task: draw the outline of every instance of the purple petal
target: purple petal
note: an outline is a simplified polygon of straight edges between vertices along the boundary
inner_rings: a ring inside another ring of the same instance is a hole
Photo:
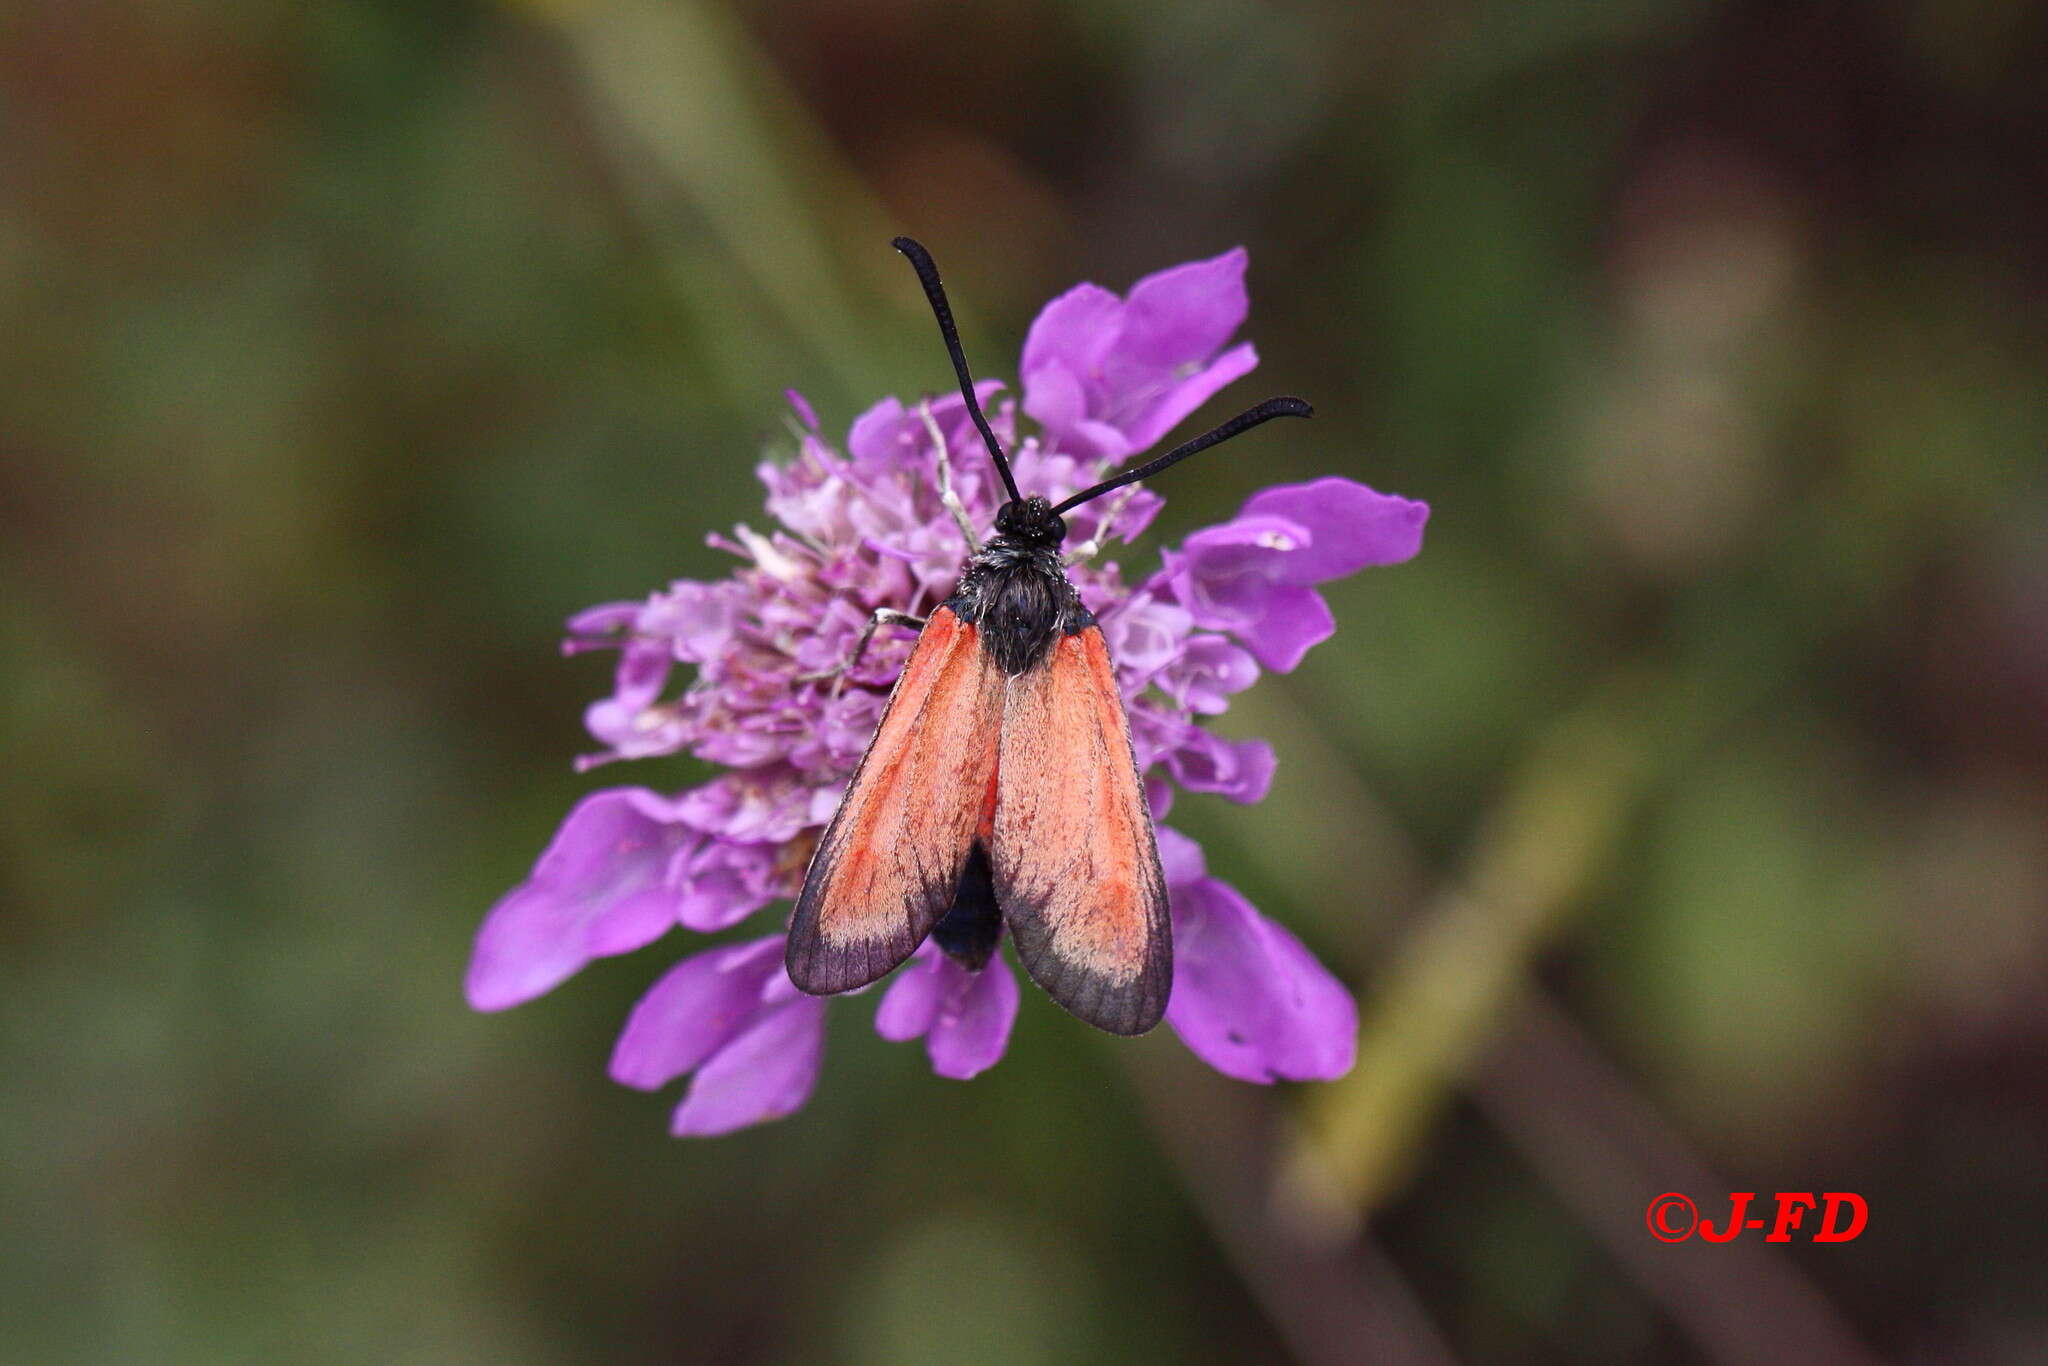
[[[959,393],[955,390],[931,401],[934,418],[956,459],[962,454],[978,457],[985,456],[985,447]],[[973,383],[976,400],[999,438],[1006,446],[1014,444],[1014,415],[1006,413],[995,397],[1007,387],[1004,380],[986,377]],[[973,470],[961,470],[962,478],[972,477]]]
[[[1141,486],[1127,486],[1128,497],[1114,521],[1105,531],[1098,525],[1091,524],[1090,535],[1129,542],[1136,540],[1148,529],[1164,505],[1164,498]],[[1100,508],[1105,517],[1121,492],[1084,507],[1091,511]]]
[[[584,650],[617,646],[643,610],[644,604],[637,602],[615,602],[595,606],[571,616],[566,623],[568,637],[563,644],[564,652],[574,654]]]
[[[1357,1010],[1351,994],[1288,931],[1263,917],[1231,887],[1211,878],[1174,891],[1175,980],[1166,1018],[1193,1053],[1226,1075],[1253,1082],[1336,1079],[1350,1070],[1356,1054]]]
[[[817,1080],[823,1049],[824,999],[801,996],[766,1010],[698,1069],[671,1122],[671,1132],[677,1136],[713,1136],[789,1115],[806,1103]]]
[[[1197,625],[1210,629],[1236,629],[1253,623],[1265,612],[1267,598],[1280,586],[1285,556],[1307,545],[1310,532],[1300,524],[1276,517],[1241,518],[1190,534],[1181,550],[1165,553],[1166,576],[1175,596],[1188,607]]]
[[[1127,437],[1132,451],[1141,451],[1150,447],[1224,387],[1256,368],[1259,359],[1251,343],[1243,343],[1226,352],[1215,361],[1170,387],[1127,428]]]
[[[800,392],[793,388],[784,390],[784,395],[803,427],[814,433],[819,430],[819,422],[814,408]]]
[[[1167,578],[1175,595],[1187,604],[1196,624],[1207,629],[1232,631],[1247,645],[1259,663],[1282,673],[1294,668],[1310,647],[1334,634],[1335,622],[1325,602],[1313,588],[1287,581],[1286,561],[1309,552],[1312,534],[1297,521],[1261,514],[1191,534],[1182,551],[1165,555]]]
[[[1179,746],[1165,755],[1168,768],[1177,783],[1191,791],[1215,793],[1240,804],[1251,804],[1261,801],[1269,791],[1277,760],[1269,743],[1256,739],[1233,741],[1218,737],[1198,726],[1189,726]]]
[[[1163,825],[1155,825],[1157,846],[1166,883],[1170,890],[1199,881],[1206,875],[1205,859],[1202,849],[1196,841],[1179,831]]]
[[[478,1010],[501,1010],[546,993],[594,958],[630,951],[655,940],[675,922],[675,895],[663,882],[674,853],[700,836],[669,817],[667,801],[645,789],[609,789],[588,795],[570,812],[527,880],[497,903],[480,928],[465,983],[469,1003]]]
[[[1280,577],[1285,557],[1306,547],[1312,534],[1307,526],[1292,520],[1268,514],[1256,516],[1241,515],[1228,522],[1191,533],[1179,552],[1170,555],[1170,572],[1178,594],[1200,615],[1233,609],[1238,601],[1232,593],[1247,591],[1243,582],[1249,581],[1250,590]]]
[[[857,417],[848,432],[847,449],[858,465],[875,470],[903,467],[930,453],[931,441],[917,406],[907,406],[895,397],[885,398]],[[972,427],[963,401],[957,391],[930,399],[934,421],[953,447]],[[985,409],[1003,386],[1000,380],[986,379],[976,382],[976,397]]]
[[[672,753],[681,748],[687,739],[687,724],[676,706],[658,701],[676,659],[668,641],[635,634],[624,641],[615,672],[613,695],[590,705],[585,711],[585,728],[596,739],[609,746],[614,756],[622,758],[651,757]]]
[[[1021,356],[1020,373],[1025,391],[1024,411],[1042,424],[1063,430],[1083,416],[1077,403],[1065,390],[1056,395],[1037,388],[1034,376],[1052,366],[1066,372],[1062,384],[1071,384],[1073,394],[1078,396],[1083,378],[1098,373],[1105,351],[1119,336],[1124,305],[1117,295],[1094,284],[1084,283],[1073,287],[1046,305],[1030,326]]]
[[[1259,677],[1259,668],[1252,656],[1220,635],[1197,635],[1187,640],[1179,658],[1162,671],[1156,683],[1165,694],[1194,712],[1213,715],[1227,711],[1229,695],[1248,689]]]
[[[578,760],[579,771],[610,760],[656,757],[674,753],[684,747],[689,737],[689,723],[677,710],[668,706],[643,706],[608,698],[589,705],[584,716],[586,731],[610,748],[592,761]]]
[[[1144,779],[1144,789],[1148,806],[1155,822],[1163,820],[1171,811],[1175,790],[1170,782],[1158,775],[1147,775]]]
[[[1076,431],[1087,420],[1087,394],[1078,375],[1063,361],[1051,360],[1023,371],[1024,409],[1047,433],[1064,434]]]
[[[1066,434],[1065,446],[1078,453],[1093,455],[1117,463],[1141,448],[1135,445],[1124,431],[1112,422],[1089,419],[1079,423]]]
[[[1309,648],[1332,635],[1336,625],[1326,603],[1309,587],[1369,565],[1399,562],[1417,553],[1429,510],[1425,504],[1379,493],[1347,479],[1333,477],[1266,490],[1254,496],[1231,522],[1192,533],[1180,551],[1166,555],[1167,577],[1176,596],[1187,605],[1198,627],[1235,632],[1264,667],[1284,672],[1295,667]]]
[[[636,709],[652,705],[665,686],[676,657],[668,642],[637,637],[628,642],[621,651],[614,679],[614,698],[623,705]]]
[[[1074,455],[1120,460],[1134,448],[1120,428],[1091,415],[1091,405],[1096,406],[1090,388],[1065,361],[1053,360],[1023,372],[1025,412],[1037,420],[1059,450]]]
[[[780,846],[712,838],[680,861],[674,879],[677,885],[676,918],[685,928],[712,934],[734,925],[776,898],[779,891],[777,873]]]
[[[1101,624],[1126,693],[1169,666],[1180,656],[1193,620],[1187,609],[1149,593],[1128,598],[1122,608],[1109,614]]]
[[[1135,541],[1144,532],[1164,505],[1164,499],[1141,486],[1129,486],[1115,494],[1096,499],[1065,514],[1069,545],[1078,545],[1091,539],[1106,543]],[[1095,481],[1095,461],[1084,469],[1077,467],[1069,478],[1029,483],[1032,488],[1047,487],[1047,497],[1057,499]],[[1125,596],[1130,589],[1120,584],[1112,602]],[[1027,476],[1021,471],[1016,473],[1021,487],[1025,487]],[[1104,521],[1114,509],[1116,515],[1105,528]]]
[[[1418,553],[1430,508],[1424,503],[1382,493],[1348,479],[1332,476],[1305,483],[1266,489],[1247,500],[1239,519],[1267,516],[1282,518],[1308,529],[1308,546],[1282,560],[1285,581],[1298,584],[1322,583],[1369,566],[1402,563]]]
[[[738,586],[729,582],[709,584],[692,581],[676,581],[668,591],[651,598],[636,625],[636,630],[663,643],[675,659],[701,663],[720,658],[731,649],[740,616]]]
[[[1325,600],[1314,588],[1280,585],[1265,597],[1264,611],[1256,621],[1235,630],[1261,665],[1283,674],[1295,668],[1311,647],[1331,637],[1335,631],[1335,620]]]
[[[687,958],[661,977],[635,1006],[613,1052],[609,1074],[619,1083],[647,1090],[657,1089],[701,1064],[750,1023],[760,1009],[763,987],[782,968],[781,949],[786,937],[776,936],[713,949]]]
[[[850,427],[847,439],[847,450],[859,463],[877,465],[894,463],[911,441],[905,424],[906,410],[900,400],[892,396],[881,400],[857,417]]]
[[[1163,700],[1147,693],[1132,696],[1126,688],[1126,706],[1136,767],[1141,774],[1151,769],[1184,743],[1191,725],[1186,715],[1176,710],[1167,710]]]
[[[915,958],[896,973],[876,1013],[875,1026],[880,1036],[892,1042],[904,1042],[924,1035],[931,1027],[950,982],[946,969],[954,966],[944,954],[928,947],[922,947]]]
[[[979,971],[971,971],[927,943],[912,962],[899,971],[875,1016],[876,1032],[895,1043],[926,1035],[928,1056],[938,1076],[967,1080],[992,1066],[1004,1053],[1019,1004],[1019,992],[1013,972],[999,955]]]
[[[1143,363],[1168,369],[1207,359],[1227,343],[1248,316],[1249,302],[1245,281],[1249,254],[1241,245],[1213,258],[1185,263],[1148,275],[1133,285],[1125,305],[1123,332],[1117,347],[1119,354]]]
[[[787,771],[768,770],[718,778],[686,792],[675,803],[677,818],[706,834],[715,834],[740,843],[783,843],[807,825],[811,791],[798,775]]]
[[[940,955],[959,979],[945,995],[927,1036],[927,1053],[937,1075],[964,1081],[993,1066],[1004,1054],[1019,1005],[1019,989],[1012,970],[999,954],[980,971],[972,973]]]

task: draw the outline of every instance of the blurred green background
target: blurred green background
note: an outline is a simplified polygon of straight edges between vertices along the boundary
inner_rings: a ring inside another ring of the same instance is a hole
[[[533,4],[46,0],[0,14],[0,1311],[0,1356],[18,1362],[1442,1362],[2043,1361],[2048,1343],[2048,127],[2042,8],[2019,1],[1760,4],[1474,0],[1438,5],[861,0]],[[963,1087],[839,1010],[820,1092],[796,1119],[715,1142],[665,1138],[667,1103],[605,1080],[615,1028],[676,945],[610,961],[508,1016],[472,1016],[459,992],[471,932],[594,779],[568,770],[608,665],[555,653],[569,611],[726,568],[703,533],[761,515],[752,467],[797,386],[837,431],[872,399],[948,385],[925,308],[888,236],[921,236],[944,263],[980,370],[1009,377],[1028,320],[1051,294],[1247,244],[1261,373],[1228,397],[1306,393],[1316,424],[1176,479],[1155,543],[1224,515],[1263,483],[1336,471],[1435,505],[1423,556],[1332,587],[1341,634],[1227,718],[1280,748],[1275,794],[1252,810],[1187,798],[1174,813],[1230,877],[1359,987],[1366,1017],[1359,1070],[1339,1086],[1260,1090],[1209,1075],[1169,1036],[1111,1042],[1028,995],[1009,1059]],[[1643,1206],[1675,1188],[1717,1213],[1731,1190],[1859,1191],[1871,1224],[1849,1245],[1657,1243]]]

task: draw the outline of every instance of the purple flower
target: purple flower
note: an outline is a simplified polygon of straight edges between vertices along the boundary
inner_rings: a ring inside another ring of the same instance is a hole
[[[586,710],[586,727],[600,746],[581,766],[688,754],[727,770],[711,782],[668,796],[641,786],[600,789],[572,810],[528,879],[497,903],[479,932],[466,986],[476,1009],[499,1010],[544,994],[595,958],[639,949],[671,929],[721,933],[792,897],[913,644],[908,630],[882,630],[856,669],[840,674],[871,614],[880,607],[921,615],[952,591],[968,547],[941,494],[941,459],[970,522],[986,533],[1002,494],[958,395],[908,405],[887,398],[853,421],[842,449],[826,441],[810,405],[791,391],[796,452],[759,466],[770,523],[709,538],[737,562],[720,580],[675,582],[641,600],[606,604],[570,618],[564,651],[617,650],[611,693]],[[1261,491],[1228,523],[1198,531],[1136,578],[1105,557],[1072,566],[1069,575],[1109,640],[1154,815],[1164,818],[1178,789],[1255,803],[1270,789],[1275,759],[1265,741],[1220,738],[1203,725],[1268,669],[1290,670],[1334,625],[1315,584],[1416,554],[1428,508],[1338,477]],[[1256,362],[1249,344],[1225,348],[1247,314],[1242,250],[1147,276],[1123,299],[1086,284],[1053,301],[1034,324],[1024,352],[1022,409],[1041,429],[1019,440],[1018,410],[992,379],[979,386],[1023,488],[1057,499],[1102,477]],[[1254,1081],[1335,1078],[1351,1066],[1357,1015],[1349,993],[1295,938],[1206,871],[1199,846],[1164,824],[1157,831],[1174,920],[1175,978],[1166,1019],[1195,1053],[1228,1075]],[[799,994],[783,972],[783,935],[717,944],[686,956],[654,984],[633,1011],[611,1060],[617,1081],[650,1090],[690,1078],[672,1125],[677,1134],[717,1134],[789,1114],[806,1102],[820,1072],[827,1001]],[[874,1026],[890,1041],[920,1039],[937,1074],[965,1080],[1001,1059],[1020,1005],[1017,979],[1001,952],[974,971],[927,942],[882,988]],[[1129,542],[1153,520],[1162,500],[1142,487],[1075,510],[1068,544]]]

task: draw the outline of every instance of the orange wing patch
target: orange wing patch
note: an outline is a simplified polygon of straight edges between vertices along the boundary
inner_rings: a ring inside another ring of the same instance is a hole
[[[1091,626],[1057,641],[1042,664],[1009,680],[1003,706],[991,858],[996,895],[1026,971],[1063,1007],[1100,1028],[1123,1035],[1145,1033],[1163,1016],[1171,983],[1171,934],[1164,880],[1108,650],[1099,629]]]
[[[1004,677],[983,654],[976,629],[942,606],[931,614],[839,809],[819,842],[795,908],[786,955],[788,973],[798,988],[816,995],[843,991],[875,981],[907,959],[951,905],[977,831],[995,770],[1004,690]]]

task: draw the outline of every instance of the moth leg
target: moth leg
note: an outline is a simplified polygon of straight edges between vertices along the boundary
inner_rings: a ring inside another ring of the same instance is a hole
[[[978,554],[981,548],[966,509],[952,487],[949,450],[946,442],[933,417],[929,400],[920,403],[919,414],[936,450],[937,481],[942,502],[960,530],[967,544],[970,554]]]
[[[927,625],[926,619],[892,609],[880,608],[872,613],[848,661],[838,672],[842,676],[859,664],[877,631],[884,626],[898,626],[920,631]]]
[[[847,674],[859,664],[877,631],[885,626],[901,626],[921,631],[926,624],[926,619],[889,608],[879,608],[872,613],[848,659],[836,668],[798,676],[803,681],[818,681],[828,678],[834,679],[833,693],[835,697],[843,687]]]
[[[1107,505],[1097,528],[1096,534],[1076,547],[1064,557],[1064,564],[1069,566],[1085,562],[1100,553],[1111,528],[1137,490],[1137,485],[1133,484],[1126,487]]]

